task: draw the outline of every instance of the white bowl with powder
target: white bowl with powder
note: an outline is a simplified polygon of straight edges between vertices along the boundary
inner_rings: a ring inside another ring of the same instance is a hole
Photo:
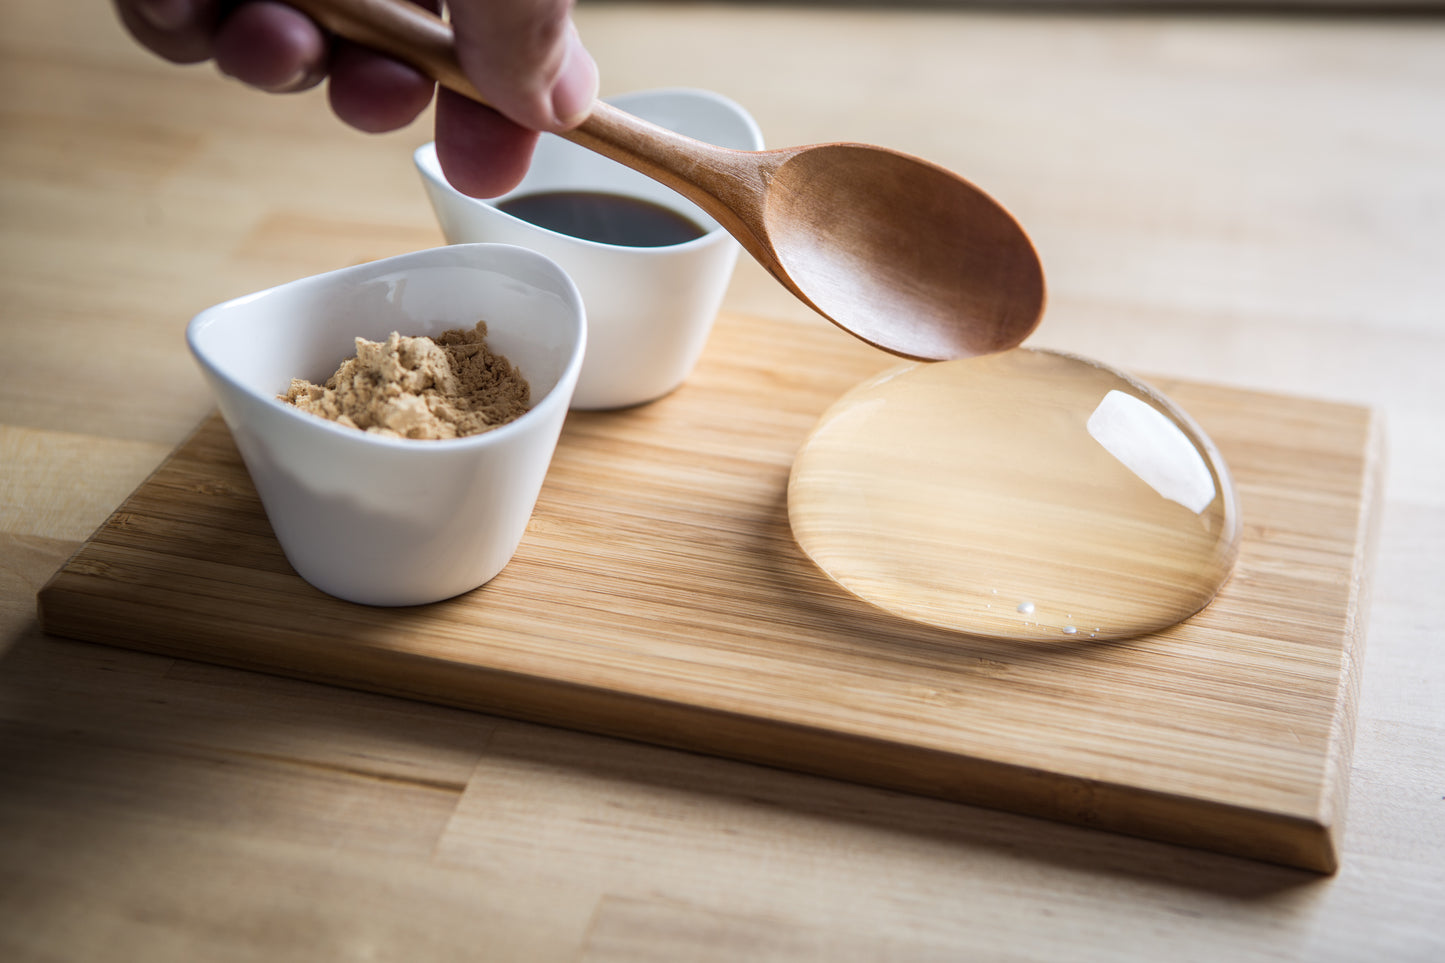
[[[426,250],[306,278],[211,307],[193,318],[187,331],[188,344],[213,390],[288,561],[305,580],[328,594],[363,604],[394,606],[435,602],[477,588],[498,574],[515,553],[535,505],[577,382],[586,343],[586,314],[574,283],[554,262],[535,252],[501,244],[469,244]],[[513,364],[530,386],[529,408],[518,418],[479,434],[439,441],[370,434],[311,414],[280,401],[297,377],[321,384],[355,351],[357,337],[384,343],[393,334],[434,337],[458,328],[469,329],[485,320],[488,346]]]

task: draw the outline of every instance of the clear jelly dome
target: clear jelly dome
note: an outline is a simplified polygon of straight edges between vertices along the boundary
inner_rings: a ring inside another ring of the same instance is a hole
[[[1207,605],[1231,573],[1241,537],[1237,497],[1225,463],[1201,429],[1171,401],[1137,380],[1089,360],[1050,351],[1019,349],[978,358],[894,368],[854,388],[826,412],[795,458],[788,493],[789,520],[799,546],[830,578],[860,598],[907,619],[982,636],[1009,639],[1114,639],[1140,635],[1181,622]]]

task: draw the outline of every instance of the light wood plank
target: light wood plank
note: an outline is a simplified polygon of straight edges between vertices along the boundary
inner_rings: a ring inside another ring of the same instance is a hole
[[[553,882],[544,893],[527,880],[482,871],[449,869],[387,853],[356,851],[324,838],[303,840],[260,838],[182,824],[157,824],[120,815],[88,825],[85,839],[76,839],[75,809],[17,814],[11,807],[0,826],[0,862],[10,868],[0,890],[0,954],[13,961],[139,959],[164,963],[194,961],[313,961],[321,959],[404,960],[431,963],[483,957],[501,963],[569,963],[589,923],[592,902]]]
[[[35,535],[79,541],[89,537],[124,498],[131,493],[168,454],[168,446],[36,430],[0,425],[0,463],[7,467],[0,479],[0,534]]]

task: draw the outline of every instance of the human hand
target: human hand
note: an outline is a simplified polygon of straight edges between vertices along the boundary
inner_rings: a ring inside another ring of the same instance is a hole
[[[439,91],[435,118],[438,158],[448,179],[462,192],[481,197],[494,196],[515,187],[525,173],[539,131],[561,131],[582,122],[597,93],[597,67],[581,43],[570,18],[572,0],[453,0],[449,7],[460,66],[491,107],[481,105],[446,90]],[[328,97],[334,113],[351,126],[370,133],[394,130],[409,124],[429,105],[434,87],[430,79],[410,67],[327,34],[302,13],[276,0],[114,0],[121,20],[140,43],[167,60],[181,64],[213,60],[222,72],[261,90],[276,92],[304,91],[328,78]],[[439,0],[413,0],[436,12]]]

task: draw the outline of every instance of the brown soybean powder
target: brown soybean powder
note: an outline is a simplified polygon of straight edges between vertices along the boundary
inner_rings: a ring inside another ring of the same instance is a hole
[[[485,342],[486,324],[480,320],[473,330],[452,329],[435,338],[406,336],[393,332],[384,343],[355,338],[356,356],[345,360],[323,386],[301,379],[294,379],[283,400],[306,412],[373,434],[410,439],[453,439],[478,434],[515,420],[529,408],[529,384],[505,357],[491,351]]]

